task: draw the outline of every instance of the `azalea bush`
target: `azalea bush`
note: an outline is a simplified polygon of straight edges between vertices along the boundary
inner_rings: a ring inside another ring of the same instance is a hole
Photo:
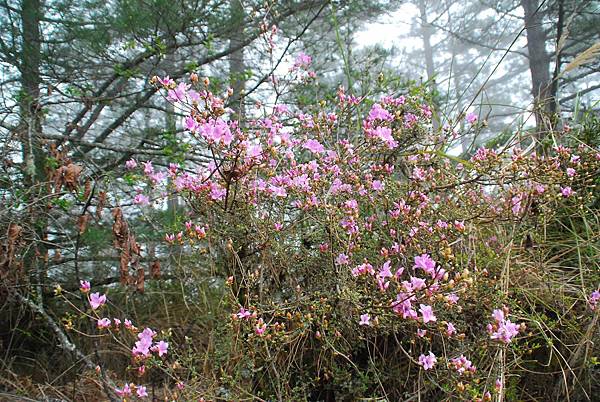
[[[199,270],[212,277],[222,295],[219,304],[220,316],[212,322],[204,351],[191,346],[208,334],[133,324],[129,318],[104,316],[105,295],[90,292],[89,282],[82,283],[100,337],[112,338],[130,357],[116,389],[119,396],[146,398],[151,371],[162,372],[162,390],[185,400],[201,397],[208,399],[328,400],[380,397],[389,400],[406,400],[417,394],[425,400],[521,400],[554,392],[557,397],[566,393],[588,396],[596,380],[598,283],[598,179],[600,151],[583,142],[559,143],[550,151],[539,154],[533,146],[512,142],[499,149],[480,148],[469,161],[455,157],[449,148],[458,135],[452,121],[438,131],[432,128],[432,111],[423,98],[409,94],[371,99],[338,91],[335,101],[319,101],[317,111],[308,114],[282,103],[260,108],[261,115],[241,121],[230,118],[224,106],[229,92],[222,99],[194,74],[188,83],[154,77],[168,99],[187,114],[182,142],[206,151],[207,163],[194,171],[176,163],[162,169],[149,161],[128,160],[126,169],[145,185],[134,199],[137,208],[160,208],[162,197],[176,195],[186,200],[187,209],[176,225],[165,229],[164,243],[192,255]],[[481,123],[473,114],[465,117],[469,130],[477,130]],[[191,292],[197,292],[192,275],[178,279]],[[302,73],[311,61],[303,54],[293,68]],[[129,275],[127,263],[121,275]],[[185,296],[192,302],[198,295]]]
[[[120,304],[127,302],[116,289],[102,289],[83,279],[79,293],[56,292],[72,310],[64,321],[71,334],[113,351],[108,374],[106,358],[96,354],[98,372],[117,397],[142,399],[162,396],[184,400],[347,400],[364,398],[442,400],[518,400],[569,395],[589,397],[597,385],[599,276],[598,259],[600,150],[577,136],[579,129],[568,127],[551,150],[541,150],[520,135],[497,149],[480,148],[470,159],[461,159],[453,149],[459,121],[464,119],[468,131],[478,131],[484,124],[473,114],[458,117],[437,130],[432,123],[433,113],[421,89],[391,96],[358,97],[340,88],[334,98],[315,102],[308,113],[286,104],[260,105],[240,121],[225,107],[231,91],[221,95],[211,92],[210,81],[192,74],[187,82],[155,77],[152,81],[185,117],[185,132],[178,140],[184,148],[202,150],[206,162],[193,168],[185,163],[162,166],[150,160],[128,160],[123,169],[138,192],[127,207],[113,209],[115,245],[121,254],[121,283],[143,289],[145,274],[138,261],[143,253],[126,221],[129,213],[162,209],[166,198],[178,196],[187,204],[170,226],[160,228],[165,254],[170,248],[187,257],[164,283],[173,285],[175,297],[159,287],[169,316],[160,320],[148,309],[136,319],[123,313]],[[302,53],[289,71],[297,81],[311,86],[310,57]],[[152,264],[151,278],[160,278],[160,265]],[[79,328],[77,321],[94,323]]]

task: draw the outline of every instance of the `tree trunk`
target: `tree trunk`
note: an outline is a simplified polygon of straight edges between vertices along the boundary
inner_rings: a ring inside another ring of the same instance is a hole
[[[29,197],[28,201],[31,206],[29,211],[28,229],[33,239],[33,245],[25,256],[25,266],[28,272],[34,276],[38,285],[38,301],[41,305],[42,290],[47,267],[47,249],[45,243],[47,239],[47,212],[46,203],[40,200],[46,190],[45,154],[42,148],[41,140],[42,124],[42,115],[39,103],[41,81],[39,72],[41,56],[40,51],[41,36],[40,32],[41,4],[40,0],[22,0],[21,5],[21,44],[22,48],[19,66],[21,90],[19,98],[20,118],[19,126],[24,166],[24,187]]]
[[[538,142],[542,140],[547,132],[552,129],[550,114],[553,109],[551,105],[554,101],[550,93],[550,86],[551,86],[549,69],[550,65],[550,57],[546,50],[546,36],[543,26],[543,15],[540,8],[539,0],[521,0],[521,4],[524,10],[525,20],[524,18],[527,38],[527,46],[529,58],[529,63],[532,82],[532,94],[534,101],[534,111],[536,122],[536,135]]]
[[[419,3],[421,30],[421,34],[423,41],[427,75],[430,89],[435,93],[437,92],[435,80],[435,69],[433,57],[433,50],[431,45],[432,27],[428,21],[427,16],[426,0],[420,0]],[[432,123],[435,131],[439,126],[439,118],[437,113],[439,109],[439,106],[434,98],[433,107]]]
[[[229,57],[229,69],[230,85],[233,90],[233,100],[231,107],[238,119],[242,120],[245,113],[244,107],[245,73],[244,52],[242,47],[240,49],[231,53]],[[230,48],[235,48],[245,41],[244,30],[244,8],[241,0],[230,0],[231,23],[232,29],[231,36],[229,42]]]
[[[564,15],[564,0],[558,0],[558,14],[557,27],[555,64],[550,89],[550,96],[551,102],[549,106],[550,113],[558,119],[557,112],[558,114],[558,84],[562,59],[561,56],[563,50],[559,47],[561,39],[563,35]]]

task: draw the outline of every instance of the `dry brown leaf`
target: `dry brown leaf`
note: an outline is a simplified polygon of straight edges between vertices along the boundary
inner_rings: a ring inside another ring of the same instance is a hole
[[[161,268],[160,261],[156,260],[152,262],[150,266],[150,272],[151,276],[153,279],[157,279],[160,278],[161,274]]]
[[[84,186],[84,192],[83,197],[86,201],[88,199],[91,193],[92,186],[91,185],[91,180],[87,179]]]
[[[79,216],[78,221],[78,223],[79,235],[83,235],[85,232],[89,220],[89,216],[86,214]]]
[[[102,191],[101,190],[98,194],[98,203],[96,207],[96,216],[98,220],[100,220],[102,216],[102,212],[106,204],[107,197],[106,196],[106,192]]]
[[[64,185],[71,191],[75,191],[78,189],[78,185],[79,177],[82,171],[83,171],[83,167],[76,165],[70,162],[65,168],[63,172],[64,180]]]
[[[137,273],[136,287],[138,292],[143,293],[144,293],[145,273],[144,268],[138,268]]]

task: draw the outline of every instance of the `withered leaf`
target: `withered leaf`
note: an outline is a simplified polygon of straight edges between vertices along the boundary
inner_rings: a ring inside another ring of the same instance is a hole
[[[161,273],[160,269],[161,269],[160,261],[158,260],[156,260],[152,262],[150,266],[150,272],[151,276],[153,279],[157,279],[160,278]]]
[[[85,233],[89,219],[89,215],[85,214],[80,216],[79,215],[78,222],[79,235],[83,235]]]
[[[137,275],[136,286],[138,292],[143,293],[144,293],[145,273],[144,268],[139,267],[137,271]]]

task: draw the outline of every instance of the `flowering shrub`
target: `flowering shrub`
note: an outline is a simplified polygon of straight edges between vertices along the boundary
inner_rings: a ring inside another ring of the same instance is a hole
[[[163,87],[168,99],[186,112],[184,141],[206,152],[210,162],[194,169],[173,164],[162,170],[149,161],[127,161],[126,169],[138,172],[148,184],[148,194],[138,193],[133,200],[137,208],[148,208],[165,193],[178,195],[186,201],[190,211],[177,231],[165,233],[165,242],[193,253],[220,277],[227,294],[224,302],[230,314],[213,330],[229,340],[228,349],[211,352],[214,359],[223,363],[215,385],[208,386],[196,360],[183,358],[186,346],[162,340],[153,329],[138,330],[126,318],[124,326],[130,333],[131,368],[143,380],[148,366],[162,368],[183,398],[199,397],[235,399],[250,395],[280,400],[346,398],[380,396],[399,401],[419,392],[425,400],[491,400],[493,394],[502,399],[522,385],[514,374],[523,370],[527,354],[544,351],[546,328],[542,318],[553,309],[540,310],[548,300],[562,306],[563,301],[534,284],[546,275],[536,263],[542,256],[531,245],[531,229],[548,222],[560,222],[568,211],[584,210],[598,200],[594,187],[600,167],[600,152],[583,144],[574,148],[558,145],[546,155],[514,146],[498,149],[481,148],[467,161],[446,153],[455,134],[449,126],[438,132],[431,128],[432,109],[417,96],[388,96],[374,100],[352,96],[340,89],[334,102],[322,102],[318,113],[303,113],[285,105],[275,105],[262,116],[244,121],[228,120],[224,101],[193,75],[190,85],[156,77],[152,82]],[[580,280],[561,291],[577,305],[598,286],[598,269],[579,269]],[[146,397],[146,385],[125,382],[116,392],[123,397]],[[121,319],[95,316],[99,333],[121,331]],[[107,303],[106,296],[96,292],[88,296],[93,315]],[[312,59],[302,53],[292,69],[307,69]],[[589,296],[589,306],[596,311],[598,291]],[[577,311],[586,322],[593,319],[588,308]],[[528,304],[533,297],[544,301],[537,308]],[[82,281],[81,292],[90,293],[90,284]],[[475,125],[478,116],[469,113],[468,122]]]

